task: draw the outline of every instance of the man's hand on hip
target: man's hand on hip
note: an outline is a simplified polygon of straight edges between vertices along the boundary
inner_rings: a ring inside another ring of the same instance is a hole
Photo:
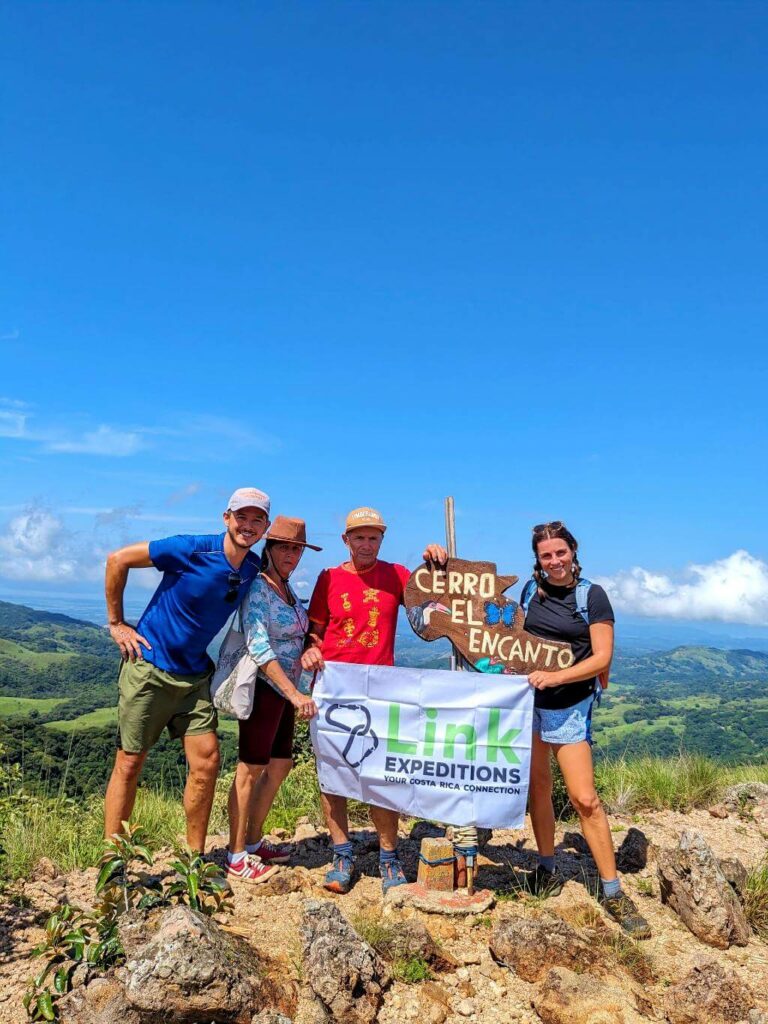
[[[151,650],[151,644],[131,626],[125,623],[118,623],[109,626],[110,635],[120,649],[123,659],[133,661],[137,659],[143,659],[142,644],[147,650]]]

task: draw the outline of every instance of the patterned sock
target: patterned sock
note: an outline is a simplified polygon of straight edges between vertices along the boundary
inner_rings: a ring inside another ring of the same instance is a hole
[[[547,856],[539,855],[538,862],[539,860],[539,866],[543,868],[548,872],[553,873],[555,869],[555,856],[551,855]]]
[[[380,863],[384,863],[391,862],[397,860],[397,850],[386,850],[380,847],[380,856],[379,854]]]
[[[261,839],[257,843],[253,844],[246,844],[246,851],[249,855],[253,855],[257,853],[261,845]]]
[[[242,861],[246,856],[246,850],[244,850],[233,854],[228,851],[227,856],[227,863],[236,865],[242,862]]]
[[[335,855],[342,856],[346,858],[351,859],[353,855],[353,849],[351,841],[347,841],[339,844],[333,844],[333,851]]]
[[[618,877],[612,880],[608,880],[600,879],[601,886],[603,893],[606,898],[612,898],[618,896],[621,891],[621,883]]]

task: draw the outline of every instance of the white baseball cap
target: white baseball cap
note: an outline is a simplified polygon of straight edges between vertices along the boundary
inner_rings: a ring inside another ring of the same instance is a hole
[[[269,517],[270,511],[270,497],[264,492],[255,488],[246,487],[237,489],[230,498],[227,507],[227,511],[234,512],[249,507],[257,508],[263,510]]]

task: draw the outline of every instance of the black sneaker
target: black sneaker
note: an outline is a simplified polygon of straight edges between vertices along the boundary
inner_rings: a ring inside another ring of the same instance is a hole
[[[556,897],[561,893],[563,886],[563,878],[555,871],[550,871],[539,864],[536,869],[523,872],[516,877],[522,893],[539,897]]]
[[[623,930],[632,938],[638,940],[651,938],[651,930],[647,921],[642,917],[634,903],[624,892],[620,891],[616,896],[611,897],[601,896],[599,902],[608,915],[618,922]]]

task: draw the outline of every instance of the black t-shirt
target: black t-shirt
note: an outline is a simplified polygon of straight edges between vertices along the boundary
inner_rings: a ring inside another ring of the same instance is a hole
[[[537,590],[531,599],[525,621],[525,629],[534,635],[546,640],[562,641],[571,644],[576,664],[593,654],[590,638],[589,626],[577,609],[575,588],[557,587],[544,582],[543,587],[547,595],[543,601]],[[585,699],[600,683],[594,678],[535,691],[535,706],[548,709],[560,709],[570,707]],[[587,604],[590,624],[615,621],[611,604],[603,588],[593,583],[589,588]]]

